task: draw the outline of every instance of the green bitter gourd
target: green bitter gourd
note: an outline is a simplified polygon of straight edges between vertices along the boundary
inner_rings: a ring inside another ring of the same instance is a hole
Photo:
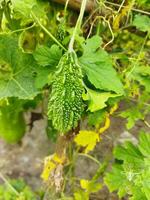
[[[61,132],[63,134],[76,127],[81,116],[83,109],[82,93],[83,93],[82,77],[82,73],[80,65],[78,64],[78,60],[75,52],[74,51],[72,52],[68,52],[63,55],[57,67],[57,71],[56,71],[53,79],[52,88],[48,105],[48,118],[53,121],[52,122],[54,128]]]
[[[65,25],[66,23],[65,19],[61,19],[60,24],[59,23],[58,28],[56,34],[56,39],[57,37],[58,41],[62,42],[64,39],[66,35],[66,29],[65,31],[66,27]]]

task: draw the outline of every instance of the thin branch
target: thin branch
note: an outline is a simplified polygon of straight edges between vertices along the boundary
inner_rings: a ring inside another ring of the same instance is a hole
[[[0,171],[0,178],[5,182],[3,183],[7,184],[10,189],[18,196],[20,195],[18,191],[13,187],[3,175]]]
[[[46,34],[47,33],[48,36],[49,34],[49,37],[63,49],[66,51],[66,49],[54,36],[48,31],[46,27],[42,25],[38,18],[37,18],[33,12],[31,12],[31,14],[33,18],[37,23],[43,30]]]
[[[110,41],[108,41],[108,44],[107,42],[103,48],[105,49],[106,47],[107,46],[114,41],[114,34],[112,30],[111,26],[108,20],[104,19],[106,18],[102,16],[97,16],[94,20],[90,28],[90,30],[88,34],[87,38],[89,38],[93,28],[94,24],[98,19],[102,19],[105,23],[107,23],[109,29],[111,33],[112,37]]]
[[[144,122],[147,126],[149,129],[150,127],[150,125],[145,119]]]
[[[137,103],[140,102],[138,100],[131,98],[127,98],[130,100]],[[146,106],[150,107],[150,104],[148,103],[142,102],[143,105]]]
[[[123,0],[122,3],[121,3],[119,8],[117,12],[119,13],[122,8],[123,6],[124,8],[123,4],[124,6],[125,0]]]
[[[87,2],[87,0],[83,0],[81,6],[80,13],[76,24],[75,28],[73,32],[73,34],[70,41],[69,46],[69,50],[70,52],[74,50],[73,49],[75,38],[76,35],[78,30],[80,30],[82,22],[82,21],[84,14]]]
[[[143,50],[147,40],[149,36],[149,32],[148,32],[141,47],[140,51],[138,55],[137,59],[134,64],[130,71],[127,73],[126,77],[129,78],[129,77],[132,73],[133,72],[137,65],[139,60],[140,60],[141,54]]]
[[[89,155],[89,154],[80,153],[77,155],[82,156],[89,158],[91,160],[92,160],[99,165],[101,165],[101,163],[95,158]]]
[[[142,10],[134,8],[133,8],[130,10],[137,12],[148,15],[150,15],[150,12],[149,12]],[[107,1],[105,1],[105,3],[116,7],[120,7],[120,4],[114,3]],[[122,6],[123,8],[127,6]]]

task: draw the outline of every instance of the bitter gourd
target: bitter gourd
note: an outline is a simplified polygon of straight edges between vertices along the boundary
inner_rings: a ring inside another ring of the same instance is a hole
[[[82,77],[82,73],[79,63],[78,65],[78,61],[76,53],[74,51],[72,52],[68,52],[63,55],[57,67],[57,71],[56,71],[53,79],[52,88],[48,105],[48,118],[52,121],[54,128],[61,132],[61,133],[65,133],[73,128],[75,128],[81,116],[83,109],[82,93],[83,93]]]
[[[57,32],[56,33],[56,37],[58,41],[62,42],[64,39],[66,35],[66,21],[63,17],[60,21],[59,25],[58,26]]]

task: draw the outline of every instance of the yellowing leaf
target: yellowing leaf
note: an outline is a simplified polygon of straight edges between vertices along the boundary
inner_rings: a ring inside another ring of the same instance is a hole
[[[52,173],[54,169],[56,169],[59,164],[63,164],[64,163],[66,159],[65,156],[61,157],[59,157],[56,153],[50,156],[45,158],[44,167],[43,171],[41,175],[41,177],[44,181],[48,181],[49,178],[51,173]]]
[[[65,156],[60,157],[56,154],[54,154],[53,159],[53,161],[58,162],[56,163],[63,164],[65,162],[66,158]]]
[[[80,131],[78,135],[76,136],[74,140],[78,146],[86,147],[85,148],[85,153],[87,153],[92,150],[93,150],[96,145],[96,143],[100,141],[100,139],[98,133],[97,133],[93,131],[88,131],[84,130],[86,131]]]
[[[86,189],[87,190],[88,189],[89,181],[84,179],[82,179],[81,181],[80,179],[80,184],[82,189]]]
[[[102,187],[102,184],[98,183],[94,181],[84,180],[86,179],[81,179],[80,182],[81,188],[85,190],[86,190],[86,192],[90,193],[99,191]]]
[[[74,195],[74,200],[89,200],[89,196],[88,193],[87,193],[83,191],[77,191],[79,192],[75,192]]]
[[[121,13],[118,14],[114,19],[113,24],[113,28],[114,30],[118,30],[122,19],[129,13],[131,6],[132,5],[128,5],[126,6],[122,9]]]
[[[109,114],[106,118],[104,126],[99,129],[99,132],[100,134],[107,130],[110,126],[110,121]]]
[[[109,114],[110,113],[111,116],[118,108],[118,104],[116,103],[110,110]]]
[[[82,96],[85,101],[89,101],[89,104],[88,109],[92,112],[94,112],[104,108],[107,106],[106,103],[107,102],[109,98],[111,98],[119,96],[120,95],[114,94],[113,94],[110,92],[99,92],[89,89],[87,89],[87,93],[84,93],[83,96]]]
[[[46,157],[45,159],[43,173],[42,171],[41,177],[44,181],[48,181],[49,177],[51,172],[55,169],[56,165],[52,160],[52,156],[48,156],[50,157]]]

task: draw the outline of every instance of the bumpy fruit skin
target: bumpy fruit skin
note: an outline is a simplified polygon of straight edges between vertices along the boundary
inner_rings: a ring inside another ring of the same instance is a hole
[[[17,116],[14,117],[15,111],[14,109],[14,112],[10,112],[6,109],[2,109],[0,115],[0,137],[6,141],[8,143],[15,143],[19,142],[24,135],[25,133],[25,127],[26,127],[22,112],[18,113]]]
[[[66,35],[66,25],[65,27],[66,22],[65,19],[63,19],[60,21],[60,25],[59,23],[56,35],[57,41],[58,39],[61,43],[63,41]]]
[[[76,127],[81,116],[83,109],[82,92],[83,94],[82,76],[82,72],[80,66],[79,66],[77,57],[75,53],[76,52],[66,52],[62,57],[57,67],[57,70],[54,76],[52,86],[52,93],[51,91],[48,107],[48,117],[51,121],[52,120],[53,127],[62,133],[63,134]]]

